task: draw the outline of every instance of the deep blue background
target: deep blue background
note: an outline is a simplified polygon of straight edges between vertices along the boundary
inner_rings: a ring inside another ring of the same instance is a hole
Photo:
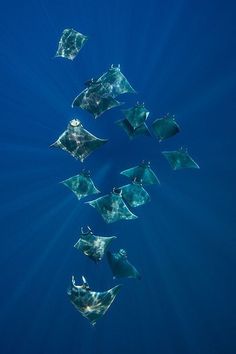
[[[0,354],[134,354],[149,353],[172,354],[235,354],[236,350],[235,219],[235,95],[235,2],[225,1],[166,0],[74,1],[6,1],[1,7],[0,36],[1,178],[1,233],[0,256],[1,281],[0,324]],[[72,117],[79,117],[86,128],[100,137],[109,139],[109,143],[90,156],[82,165],[91,170],[96,186],[106,194],[114,186],[125,184],[127,180],[118,174],[121,170],[136,165],[143,159],[150,160],[153,168],[161,180],[161,186],[149,186],[152,202],[135,210],[140,219],[106,225],[94,209],[79,201],[58,182],[79,172],[83,166],[63,151],[48,148],[63,130]],[[174,113],[182,129],[181,134],[161,144],[153,138],[140,137],[130,143],[125,133],[113,123],[122,117],[119,108],[108,112],[96,121],[86,111],[71,109],[71,102],[83,88],[83,82],[104,72],[112,63],[121,65],[122,70],[139,94],[122,98],[128,108],[138,100],[145,102],[150,111],[149,123],[166,112]],[[115,251],[120,247],[127,249],[129,257],[142,274],[142,281],[122,280],[123,289],[106,315],[93,328],[71,305],[66,293],[72,273],[79,281],[82,274],[86,275],[90,286],[96,290],[105,290],[115,285],[105,260],[97,266],[74,249],[73,245],[78,238],[80,227],[89,224],[97,234],[118,236],[112,247]],[[62,30],[70,26],[89,36],[89,40],[73,62],[54,56]],[[188,146],[191,155],[201,166],[200,170],[172,171],[160,151]]]

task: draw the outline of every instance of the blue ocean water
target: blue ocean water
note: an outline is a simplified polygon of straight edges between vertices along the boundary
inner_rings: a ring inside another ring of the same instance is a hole
[[[90,0],[44,1],[26,0],[1,3],[0,90],[1,112],[1,239],[0,256],[1,278],[0,327],[0,353],[5,354],[134,354],[149,353],[174,354],[236,354],[235,220],[235,78],[235,2],[225,1],[166,0],[126,1]],[[182,129],[180,134],[160,144],[154,138],[140,137],[132,141],[113,123],[122,117],[120,109],[111,110],[95,121],[87,112],[71,108],[71,102],[84,87],[84,82],[105,72],[112,63],[121,65],[122,71],[138,93],[121,97],[125,109],[139,101],[144,102],[150,112],[148,123],[168,112],[174,114]],[[122,280],[123,288],[105,316],[93,328],[72,306],[66,293],[73,273],[78,281],[83,273],[94,290],[105,290],[119,283],[113,280],[106,260],[97,265],[72,248],[78,238],[80,226],[90,225],[96,234],[118,236],[111,249],[125,248],[131,261],[143,275],[140,281],[129,279]],[[137,209],[138,220],[105,224],[95,210],[79,201],[59,182],[80,172],[83,166],[90,169],[97,187],[106,194],[112,187],[126,184],[127,180],[119,174],[121,170],[137,165],[143,159],[148,160],[160,179],[162,185],[147,187],[153,201]],[[99,137],[110,139],[106,145],[92,154],[83,164],[61,151],[49,148],[73,117],[81,119],[85,127]],[[70,26],[90,37],[74,62],[54,57],[62,30]],[[202,169],[172,171],[160,151],[174,149],[185,145]]]

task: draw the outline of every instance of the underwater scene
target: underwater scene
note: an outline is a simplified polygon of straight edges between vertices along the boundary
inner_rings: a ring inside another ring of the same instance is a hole
[[[128,0],[69,0],[65,1],[27,0],[21,2],[15,1],[0,4],[1,46],[0,64],[1,136],[1,201],[0,210],[1,230],[0,263],[1,267],[0,354],[232,354],[236,354],[236,218],[235,199],[236,161],[235,157],[236,77],[235,3],[219,1],[155,0],[140,1]]]

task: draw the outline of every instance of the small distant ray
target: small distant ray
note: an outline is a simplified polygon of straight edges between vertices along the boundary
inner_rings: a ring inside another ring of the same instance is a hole
[[[60,39],[57,51],[55,56],[58,57],[63,57],[72,60],[76,57],[80,50],[88,39],[88,37],[78,32],[73,29],[65,29]]]
[[[135,129],[141,126],[149,116],[149,111],[145,108],[144,103],[140,104],[141,103],[137,103],[134,107],[124,110],[123,111],[125,117],[133,128]]]
[[[152,128],[155,135],[159,140],[159,142],[160,142],[173,136],[180,132],[180,128],[178,124],[176,123],[175,118],[175,117],[168,114],[163,118],[155,120],[152,124]]]
[[[198,165],[192,158],[189,154],[187,150],[187,149],[181,147],[179,150],[175,151],[166,151],[162,152],[162,153],[168,161],[171,166],[173,170],[177,170],[187,168],[191,168],[198,169],[200,168]]]
[[[87,227],[87,231],[84,231],[81,227],[81,232],[79,240],[78,240],[74,246],[77,250],[79,250],[85,255],[95,262],[100,262],[103,257],[105,253],[106,250],[110,244],[117,237],[113,236],[107,237],[99,236],[95,236],[92,231],[90,227]]]
[[[137,207],[142,205],[150,201],[150,197],[147,191],[143,188],[141,183],[138,182],[137,183],[135,179],[132,183],[121,187],[120,188],[122,191],[122,196],[126,203],[131,207]]]
[[[122,196],[122,192],[120,189],[116,189],[114,188],[112,192],[109,194],[92,201],[87,202],[89,205],[97,209],[97,210],[101,215],[106,223],[111,223],[115,222],[119,220],[130,220],[135,219],[138,217],[132,213],[128,208],[124,202]]]
[[[143,185],[146,184],[155,184],[160,183],[157,177],[153,171],[150,166],[150,162],[146,163],[143,160],[142,163],[138,166],[133,167],[123,171],[119,174],[121,174],[131,179],[132,180],[136,179],[137,182],[141,182]]]
[[[100,139],[96,137],[90,133],[85,129],[83,127],[81,123],[78,119],[72,119],[69,124],[66,131],[60,136],[56,142],[51,145],[52,146],[60,148],[66,151],[70,154],[75,158],[83,162],[85,158],[89,156],[93,151],[105,144],[108,140],[104,139]]]
[[[120,69],[120,64],[116,67],[112,64],[108,71],[101,76],[101,77],[96,81],[102,83],[103,87],[107,94],[108,95],[114,98],[118,96],[119,95],[127,93],[136,93],[136,92],[132,87],[126,78],[122,73]]]
[[[121,277],[132,278],[141,279],[140,273],[137,270],[128,260],[126,251],[124,249],[120,249],[117,253],[111,253],[109,250],[107,253],[107,259],[110,267],[113,274],[113,278],[123,278]]]
[[[123,128],[123,129],[129,137],[131,139],[135,138],[137,136],[143,135],[147,136],[151,136],[151,135],[147,126],[145,123],[141,124],[139,127],[135,128],[131,125],[127,119],[123,119],[116,122],[117,125]]]
[[[90,195],[96,194],[101,192],[95,187],[95,186],[90,176],[90,172],[85,170],[81,170],[83,171],[79,174],[75,176],[69,178],[61,182],[62,183],[67,187],[76,195],[79,200]]]
[[[89,320],[92,325],[95,325],[98,319],[102,317],[107,311],[111,305],[121,288],[121,285],[118,285],[104,292],[96,292],[91,290],[84,276],[82,276],[83,285],[76,285],[75,282],[74,276],[72,276],[72,280],[71,285],[67,292],[70,300],[76,309],[80,312],[82,316]]]

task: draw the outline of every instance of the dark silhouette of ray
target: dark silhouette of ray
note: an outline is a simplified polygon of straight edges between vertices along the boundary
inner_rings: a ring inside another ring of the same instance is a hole
[[[134,278],[141,279],[141,277],[139,273],[135,267],[128,261],[126,252],[124,249],[120,249],[117,253],[111,253],[109,250],[107,253],[107,259],[110,267],[113,274],[113,278],[123,278],[121,277]]]

